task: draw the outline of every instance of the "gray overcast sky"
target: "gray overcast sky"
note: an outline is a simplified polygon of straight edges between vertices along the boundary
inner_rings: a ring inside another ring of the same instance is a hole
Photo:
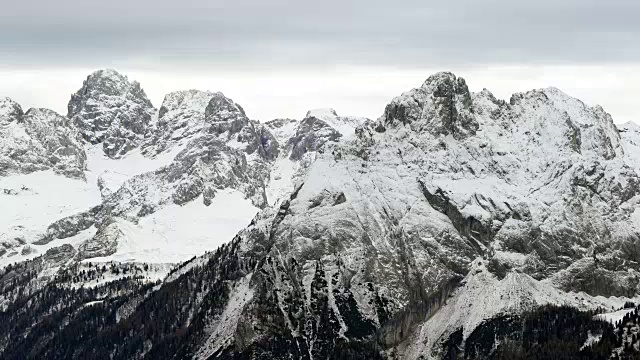
[[[634,108],[640,93],[637,83],[640,63],[640,0],[570,0],[504,1],[500,0],[408,1],[305,1],[117,0],[105,1],[73,0],[0,0],[0,96],[10,96],[28,106],[47,106],[63,112],[70,93],[77,89],[89,71],[110,66],[139,80],[158,107],[164,92],[191,87],[223,91],[243,104],[258,119],[279,116],[301,117],[307,108],[333,105],[341,113],[357,111],[353,114],[376,117],[391,97],[418,85],[433,71],[452,70],[466,77],[473,90],[488,88],[505,98],[512,92],[553,85],[589,102],[602,104],[619,121],[640,120],[640,111]]]

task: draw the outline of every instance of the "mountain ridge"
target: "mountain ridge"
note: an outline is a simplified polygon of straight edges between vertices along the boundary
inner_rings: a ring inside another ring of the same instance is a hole
[[[342,358],[445,358],[445,347],[459,335],[464,343],[490,320],[506,314],[515,317],[548,305],[567,306],[583,311],[615,310],[637,297],[640,280],[640,157],[640,129],[632,124],[618,127],[601,107],[587,105],[553,88],[514,94],[509,101],[498,100],[487,90],[472,94],[463,79],[445,71],[431,76],[419,87],[392,99],[377,120],[341,117],[333,110],[310,110],[302,120],[279,119],[261,124],[249,119],[242,108],[220,93],[185,91],[168,94],[156,120],[150,120],[147,133],[123,153],[104,153],[112,161],[125,161],[129,156],[172,157],[156,168],[104,187],[99,205],[56,222],[47,231],[52,237],[42,243],[89,235],[77,245],[61,245],[0,275],[5,307],[60,289],[74,289],[68,277],[80,268],[102,277],[106,272],[87,261],[117,255],[120,245],[136,241],[128,232],[169,208],[228,206],[214,201],[222,192],[237,192],[259,210],[228,244],[179,265],[160,283],[124,275],[121,268],[143,277],[146,271],[130,270],[137,262],[111,264],[126,290],[119,293],[104,283],[97,320],[116,310],[121,316],[102,325],[76,324],[119,340],[123,347],[89,338],[86,344],[70,342],[67,348],[38,349],[40,355],[79,353],[99,358],[108,353],[114,358]],[[11,315],[15,324],[5,330],[0,346],[5,354],[41,340],[31,328],[44,329],[24,315]],[[17,278],[25,279],[21,293],[9,284]],[[144,322],[148,314],[162,315],[162,322]],[[28,335],[13,344],[8,332]],[[46,330],[50,337],[59,338],[65,330]],[[75,312],[77,304],[59,310]]]

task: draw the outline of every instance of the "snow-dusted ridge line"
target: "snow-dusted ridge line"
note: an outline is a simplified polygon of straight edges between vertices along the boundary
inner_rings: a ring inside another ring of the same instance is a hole
[[[263,346],[278,338],[287,355],[329,359],[341,341],[365,352],[372,343],[382,356],[412,359],[442,357],[442,345],[459,329],[465,340],[484,321],[503,314],[518,314],[545,304],[568,305],[579,309],[618,308],[637,297],[640,280],[640,184],[639,133],[636,126],[616,126],[602,107],[587,105],[552,87],[513,95],[508,102],[496,99],[488,90],[471,94],[464,80],[450,73],[437,73],[418,87],[393,99],[376,121],[339,116],[332,110],[311,110],[302,120],[276,120],[262,124],[249,119],[240,106],[220,93],[190,91],[168,94],[157,121],[151,121],[143,138],[130,139],[116,156],[98,157],[101,144],[89,150],[88,178],[101,183],[98,212],[76,223],[90,226],[74,234],[92,238],[75,247],[68,244],[47,255],[53,266],[40,270],[40,282],[74,261],[161,262],[182,261],[220,244],[211,240],[231,222],[226,214],[239,221],[220,242],[234,240],[190,261],[167,277],[165,282],[128,301],[148,297],[144,308],[128,307],[121,316],[134,319],[144,311],[160,311],[172,320],[167,333],[190,334],[181,348],[190,350],[189,356],[250,356],[277,357],[276,349]],[[139,354],[150,354],[162,340],[148,339]],[[165,309],[167,291],[178,289]],[[76,229],[60,229],[59,234],[73,234]]]
[[[242,108],[219,92],[192,90],[178,91],[167,94],[157,114],[148,119],[146,115],[155,112],[139,84],[110,69],[93,72],[69,102],[69,117],[84,136],[85,144],[82,158],[86,163],[82,177],[86,179],[86,188],[92,192],[89,204],[60,213],[61,217],[75,215],[83,219],[82,228],[64,229],[59,227],[73,225],[76,220],[54,223],[55,218],[42,218],[40,227],[26,226],[20,215],[8,225],[18,230],[0,235],[7,238],[19,238],[21,242],[6,243],[7,251],[1,261],[7,264],[36,257],[53,246],[70,243],[77,247],[83,245],[70,238],[56,238],[65,234],[92,233],[94,237],[103,237],[97,242],[86,238],[85,243],[93,243],[91,252],[83,251],[81,256],[101,260],[178,262],[216,247],[244,227],[257,211],[255,207],[240,205],[244,199],[233,197],[234,189],[243,197],[249,196],[254,205],[264,206],[265,202],[274,203],[286,196],[309,163],[313,161],[314,153],[306,154],[303,161],[289,161],[288,141],[296,132],[300,121],[290,120],[276,140],[268,130],[277,132],[278,128],[259,125],[248,120]],[[160,194],[173,191],[165,182],[175,180],[157,180],[163,172],[182,171],[185,154],[192,152],[198,157],[205,155],[203,146],[226,146],[219,149],[222,159],[216,161],[216,172],[228,165],[230,171],[238,171],[231,164],[240,156],[245,157],[249,168],[245,179],[229,179],[231,183],[214,185],[223,188],[231,185],[231,192],[204,188],[200,200],[196,198],[199,190],[193,195],[187,194],[187,205],[170,206],[177,195],[168,200]],[[23,116],[18,105],[6,99],[2,108],[4,117],[12,116],[14,120]],[[76,196],[58,187],[53,190],[62,196],[57,201],[62,208]],[[95,220],[89,220],[87,211],[97,205],[96,194],[101,196],[103,204]],[[129,138],[123,143],[110,135],[127,131],[137,132],[136,138]],[[104,211],[113,212],[119,208],[125,209],[121,219],[110,220]],[[349,120],[345,123],[352,136],[356,121],[351,118],[339,118]],[[127,209],[126,201],[141,202],[140,195],[145,205]],[[184,206],[194,209],[199,201],[207,205],[185,215]],[[341,121],[332,109],[333,118],[322,117],[329,122]],[[137,126],[134,119],[141,110],[145,115]],[[179,237],[182,241],[178,251],[171,246]],[[229,201],[211,200],[210,196],[229,197]],[[171,230],[178,223],[188,234]],[[226,211],[225,224],[214,219],[222,214]],[[242,184],[248,179],[258,179],[249,187]],[[161,216],[148,212],[169,213],[174,208],[173,215]],[[207,239],[212,232],[219,234],[213,242]],[[252,142],[251,137],[260,138],[258,144]],[[269,163],[279,153],[274,166]],[[29,205],[24,211],[31,212],[34,208]],[[270,177],[271,167],[278,169]],[[40,192],[45,196],[50,191],[44,189]],[[22,235],[26,228],[32,234]],[[101,226],[106,220],[113,224]],[[229,151],[232,159],[224,158]],[[26,181],[19,187],[29,187]],[[205,222],[194,222],[199,217]]]

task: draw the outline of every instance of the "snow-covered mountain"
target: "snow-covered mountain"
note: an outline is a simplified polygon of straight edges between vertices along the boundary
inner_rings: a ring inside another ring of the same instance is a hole
[[[544,319],[587,316],[580,328],[570,333],[583,353],[597,346],[607,357],[624,349],[605,340],[622,332],[584,311],[616,311],[637,298],[640,274],[640,128],[633,123],[618,126],[600,106],[589,106],[552,87],[513,95],[508,102],[497,99],[487,90],[471,94],[464,80],[450,73],[433,74],[419,87],[394,98],[377,120],[340,116],[331,109],[310,110],[302,120],[278,119],[262,123],[249,119],[242,107],[220,93],[192,90],[169,93],[156,115],[140,86],[112,70],[93,73],[70,102],[68,122],[44,110],[23,112],[10,99],[0,104],[0,119],[8,135],[0,147],[10,160],[24,133],[43,144],[43,151],[12,161],[0,175],[1,201],[13,201],[11,209],[2,209],[3,264],[25,261],[5,267],[0,278],[4,324],[0,326],[0,348],[5,358],[18,358],[26,349],[39,358],[293,358],[297,359],[372,358],[423,359],[509,357],[503,351],[525,351],[526,319],[542,310]],[[59,148],[45,144],[71,143],[72,133],[78,151],[65,150],[64,163],[41,161]],[[52,134],[36,124],[56,121],[66,126]],[[87,333],[82,341],[68,340],[70,332]],[[568,307],[573,310],[556,313],[548,305]],[[180,262],[201,255],[173,267],[163,264]]]
[[[297,156],[316,150],[288,142],[295,136],[318,144],[309,144],[318,148],[327,141],[337,141],[341,134],[318,119],[334,136],[330,139],[311,140],[315,130],[301,126],[301,121],[293,121],[291,133],[277,139],[270,133],[271,127],[249,119],[240,105],[218,92],[190,90],[167,94],[157,113],[139,84],[113,70],[100,70],[89,75],[80,90],[70,97],[68,118],[45,109],[31,109],[25,114],[18,104],[7,98],[0,104],[3,136],[1,184],[7,206],[4,211],[0,239],[3,248],[0,263],[7,264],[33,258],[56,246],[71,244],[76,251],[70,259],[80,260],[176,263],[204,253],[229,240],[250,222],[256,212],[292,189],[294,175],[271,177],[272,169],[284,162],[291,168],[305,168],[298,159],[289,160],[296,145]],[[352,135],[356,120],[344,121]],[[334,127],[342,125],[335,114]]]
[[[8,98],[0,99],[0,135],[3,140],[0,144],[0,176],[5,176],[30,173],[38,171],[51,170],[58,174],[64,175],[71,178],[84,178],[83,171],[86,165],[86,155],[82,145],[78,131],[72,124],[69,119],[47,109],[29,109],[25,114],[20,105]]]
[[[110,157],[119,157],[138,146],[143,138],[155,112],[155,110],[138,82],[129,82],[127,77],[113,70],[108,69],[94,72],[84,81],[83,85],[76,93],[72,95],[68,105],[68,116],[77,127],[86,141],[93,144],[101,143],[104,153]]]

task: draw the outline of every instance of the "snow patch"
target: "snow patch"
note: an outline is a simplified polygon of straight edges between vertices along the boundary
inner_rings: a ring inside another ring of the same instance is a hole
[[[623,309],[612,312],[600,314],[594,316],[595,319],[603,320],[612,323],[610,324],[615,324],[623,319],[625,315],[633,311],[634,309],[635,308],[630,308],[628,309]]]
[[[364,118],[348,116],[344,117],[337,114],[335,110],[328,108],[322,108],[320,109],[313,109],[307,112],[305,118],[314,117],[323,121],[343,135],[346,139],[352,138],[355,134],[355,130],[357,126],[368,120]]]
[[[104,153],[101,145],[93,145],[87,149],[87,173],[86,171],[87,182],[92,185],[97,185],[99,180],[103,188],[103,192],[114,192],[120,188],[124,182],[134,176],[153,171],[170,164],[178,153],[185,147],[183,146],[177,146],[173,147],[168,151],[161,153],[152,158],[146,157],[141,153],[139,148],[133,150],[129,152],[124,156],[118,159],[109,158]]]
[[[209,206],[204,205],[201,197],[181,206],[174,204],[167,205],[151,215],[141,218],[137,224],[120,218],[116,219],[119,228],[124,234],[118,241],[117,250],[115,254],[105,257],[94,258],[90,261],[146,262],[151,263],[173,263],[185,261],[197,255],[201,255],[207,251],[212,250],[229,241],[241,230],[249,224],[259,209],[253,206],[250,200],[245,199],[240,192],[233,190],[223,190],[218,192]]]
[[[99,204],[101,199],[98,189],[90,183],[56,174],[52,171],[44,171],[21,175],[16,175],[0,178],[0,231],[0,243],[7,244],[27,244],[35,241],[46,232],[47,226],[59,219],[84,211]]]

